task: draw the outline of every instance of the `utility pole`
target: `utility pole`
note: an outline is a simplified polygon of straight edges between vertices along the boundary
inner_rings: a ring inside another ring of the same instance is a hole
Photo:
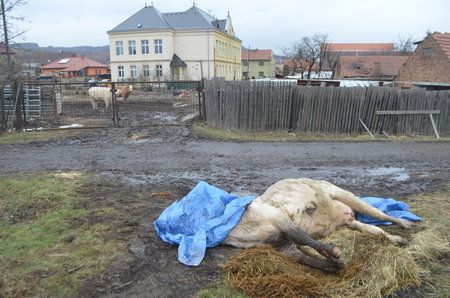
[[[0,0],[1,2],[1,9],[3,25],[4,33],[5,47],[7,58],[8,66],[9,66],[11,61],[10,56],[9,46],[8,33],[6,20],[6,16],[5,9],[4,0]]]

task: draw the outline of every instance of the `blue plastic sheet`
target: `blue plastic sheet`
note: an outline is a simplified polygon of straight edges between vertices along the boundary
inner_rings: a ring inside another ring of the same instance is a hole
[[[422,220],[420,217],[410,212],[409,211],[409,207],[406,203],[389,198],[365,197],[361,199],[370,205],[391,216],[395,218],[400,218],[405,219],[411,221],[418,221]],[[391,225],[393,222],[383,221],[363,214],[357,213],[356,217],[358,221],[369,224],[376,225]]]
[[[180,200],[175,202],[163,211],[159,218],[154,222],[154,226],[159,237],[164,241],[173,245],[179,245],[178,250],[178,260],[185,265],[194,266],[198,266],[203,259],[205,254],[206,248],[214,247],[222,243],[232,229],[237,225],[243,214],[247,205],[256,197],[254,196],[249,196],[241,198],[231,195],[225,191],[201,181],[193,188],[189,194]]]

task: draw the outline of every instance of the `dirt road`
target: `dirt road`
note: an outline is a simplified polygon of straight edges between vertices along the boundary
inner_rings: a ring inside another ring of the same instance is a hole
[[[176,248],[165,245],[155,235],[152,224],[163,209],[175,199],[187,193],[201,179],[233,193],[261,193],[270,185],[280,179],[290,177],[305,177],[325,179],[357,194],[400,198],[416,193],[432,191],[450,182],[450,143],[376,142],[244,143],[223,142],[198,139],[186,125],[143,128],[112,128],[87,132],[78,136],[62,140],[16,145],[0,145],[0,173],[11,173],[25,171],[83,170],[116,181],[119,186],[112,191],[101,185],[94,185],[98,200],[92,204],[115,206],[125,215],[120,224],[129,224],[135,227],[135,232],[129,235],[121,235],[130,243],[128,252],[103,276],[94,278],[86,283],[83,295],[109,295],[118,296],[131,295],[152,297],[192,295],[218,278],[220,274],[218,266],[234,249],[225,247],[209,250],[204,262],[198,268],[189,268],[178,263],[176,259]],[[128,286],[115,290],[112,284],[124,284],[132,280]],[[136,140],[133,135],[146,136]],[[157,195],[163,192],[171,195]]]

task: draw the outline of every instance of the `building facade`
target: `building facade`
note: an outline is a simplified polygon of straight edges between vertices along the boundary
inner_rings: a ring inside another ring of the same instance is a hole
[[[400,70],[395,80],[397,86],[411,87],[411,85],[420,84],[420,82],[450,83],[450,33],[442,33],[436,32],[431,34],[421,41],[413,53],[408,59]]]
[[[241,52],[242,66],[242,79],[250,79],[271,78],[275,78],[275,61],[274,56],[271,49],[262,50],[254,49],[256,50],[246,49],[242,48]]]
[[[108,32],[109,39],[111,66],[111,76],[113,81],[133,79],[134,80],[198,80],[205,78],[221,77],[227,80],[241,80],[241,41],[235,35],[229,13],[226,19],[219,20],[207,13],[194,6],[183,12],[161,13],[153,6],[146,6],[135,14]]]

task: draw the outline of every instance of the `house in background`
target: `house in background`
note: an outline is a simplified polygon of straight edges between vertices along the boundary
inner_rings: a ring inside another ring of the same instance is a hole
[[[87,58],[83,56],[79,57],[74,54],[67,58],[63,58],[45,65],[41,67],[43,75],[51,75],[57,77],[71,78],[76,77],[94,77],[100,75],[107,74],[109,70],[107,65],[98,62]]]
[[[423,40],[419,42],[417,47],[413,53],[408,59],[400,70],[395,80],[395,85],[402,88],[419,87],[430,89],[450,89],[450,33],[442,33],[436,32],[429,35]]]
[[[242,79],[272,78],[275,78],[275,60],[273,55],[272,50],[268,49],[261,50],[257,49],[254,50],[242,48],[241,52],[242,66]]]
[[[392,81],[396,76],[402,66],[408,58],[408,56],[387,56],[379,55],[377,56],[341,56],[338,61],[336,69],[333,78],[343,80],[343,79],[362,80],[387,81]]]
[[[235,35],[230,15],[225,19],[218,19],[194,6],[183,12],[160,13],[153,5],[145,7],[108,32],[110,45],[111,75],[113,81],[129,79],[157,79],[198,80],[205,78],[221,77],[230,80],[241,80],[241,41]]]

